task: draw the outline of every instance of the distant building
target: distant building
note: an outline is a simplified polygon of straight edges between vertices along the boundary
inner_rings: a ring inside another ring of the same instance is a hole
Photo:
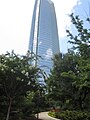
[[[53,56],[53,55],[60,52],[59,45],[58,31],[57,27],[57,23],[55,11],[53,2],[50,1],[52,0],[35,0],[35,4],[33,13],[32,22],[30,37],[29,49],[32,53],[33,52],[38,55],[41,56],[42,59],[41,59],[34,64],[36,64],[40,67],[42,67],[48,75],[50,72],[51,67],[52,69],[53,63],[51,59]]]

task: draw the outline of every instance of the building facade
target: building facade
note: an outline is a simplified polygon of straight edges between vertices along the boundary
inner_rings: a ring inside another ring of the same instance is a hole
[[[51,73],[50,72],[51,67],[52,69],[53,64],[52,59],[54,55],[54,54],[58,54],[60,52],[59,45],[59,41],[57,25],[55,10],[53,2],[50,0],[35,0],[35,4],[33,13],[32,22],[30,37],[29,48],[30,51],[35,53],[37,55],[41,56],[41,58],[38,62],[37,60],[37,65],[43,69],[44,69],[47,74]]]

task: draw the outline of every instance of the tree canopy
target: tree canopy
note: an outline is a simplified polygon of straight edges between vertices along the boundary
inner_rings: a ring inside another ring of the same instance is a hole
[[[10,119],[9,118],[9,117],[11,106],[16,99],[17,102],[17,98],[18,100],[21,96],[25,96],[27,95],[27,91],[36,91],[38,88],[39,84],[37,80],[40,76],[40,74],[42,71],[37,66],[33,66],[31,63],[33,62],[34,58],[34,56],[30,56],[32,55],[28,52],[25,56],[16,55],[13,51],[10,53],[6,52],[8,53],[4,54],[0,55],[0,87],[1,91],[0,92],[0,96],[1,98],[5,97],[9,104],[6,120]]]
[[[69,51],[65,54],[55,55],[54,59],[53,57],[54,66],[52,70],[51,69],[51,74],[48,80],[47,81],[49,95],[50,96],[48,97],[53,99],[51,100],[58,101],[58,104],[65,109],[80,109],[82,110],[87,108],[88,110],[89,106],[88,106],[90,99],[89,94],[90,96],[90,29],[84,27],[84,21],[80,19],[78,15],[76,16],[73,15],[75,14],[71,14],[70,17],[71,17],[71,21],[75,28],[77,32],[75,33],[71,33],[70,30],[68,30],[66,31],[68,35],[66,35],[70,38],[69,42],[73,45],[73,48],[68,50]],[[87,17],[86,21],[90,26],[90,19],[88,18]]]

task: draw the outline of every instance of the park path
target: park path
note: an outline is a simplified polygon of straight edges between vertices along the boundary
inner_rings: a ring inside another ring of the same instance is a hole
[[[59,119],[53,118],[49,116],[48,117],[48,112],[43,112],[39,113],[39,119],[44,120],[61,120]]]

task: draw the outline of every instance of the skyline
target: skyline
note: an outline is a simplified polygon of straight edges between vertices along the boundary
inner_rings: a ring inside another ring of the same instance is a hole
[[[0,1],[0,54],[5,53],[7,52],[5,51],[11,52],[13,50],[16,52],[14,53],[22,54],[26,54],[26,53],[28,49],[30,35],[31,23],[33,11],[35,0],[32,1],[28,0],[2,0],[4,1]],[[68,0],[60,1],[62,0],[56,1],[57,0],[52,0],[52,1],[54,4],[56,13],[58,29],[59,38],[60,50],[62,52],[66,52],[67,50],[67,41],[65,37],[66,37],[66,32],[64,31],[68,28],[71,28],[71,25],[70,18],[67,16],[71,13],[76,11],[79,6],[81,6],[84,1],[84,0]],[[89,0],[86,0],[87,1]]]

